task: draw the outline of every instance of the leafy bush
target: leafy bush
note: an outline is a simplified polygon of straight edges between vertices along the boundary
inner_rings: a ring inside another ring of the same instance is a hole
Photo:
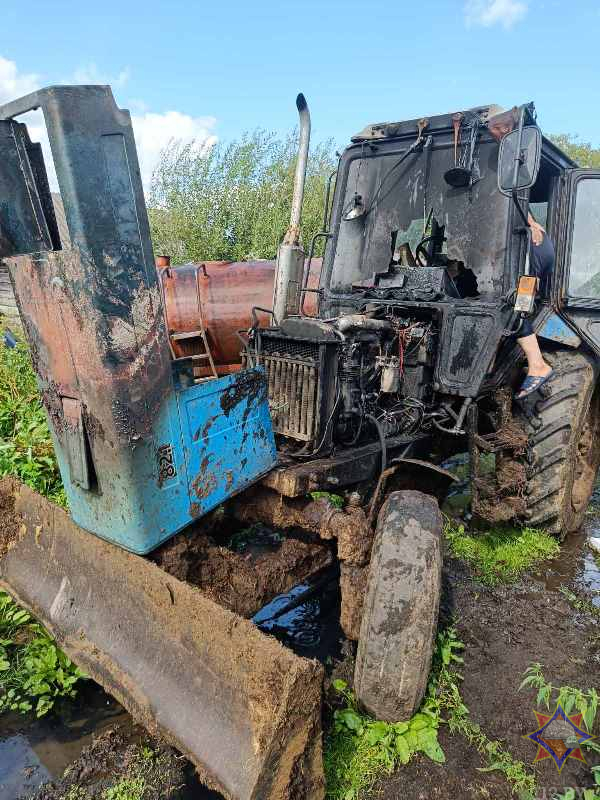
[[[282,140],[264,131],[256,131],[228,144],[219,144],[206,148],[174,141],[166,148],[154,173],[148,205],[152,236],[155,252],[171,255],[176,263],[192,260],[241,260],[274,258],[289,223],[298,138],[294,133]],[[306,248],[314,233],[321,229],[327,178],[335,167],[332,143],[327,143],[311,148],[308,166],[303,211],[302,230]]]
[[[516,793],[525,800],[534,800],[536,786],[534,778],[521,761],[515,760],[499,741],[490,740],[480,726],[471,720],[470,713],[461,696],[460,687],[462,676],[459,671],[464,659],[458,654],[465,648],[453,626],[438,634],[430,678],[426,695],[419,711],[407,722],[393,724],[374,720],[359,710],[354,696],[342,681],[333,685],[344,698],[345,707],[335,712],[333,726],[325,739],[324,760],[328,797],[332,800],[364,800],[379,778],[410,761],[415,754],[420,752],[438,763],[444,763],[445,757],[437,738],[439,726],[445,723],[451,733],[462,735],[481,754],[486,764],[480,772],[500,771]]]
[[[345,504],[344,498],[340,495],[324,491],[315,491],[310,493],[310,497],[314,500],[322,499],[324,498],[330,501],[332,505],[339,509],[343,508]]]
[[[467,561],[472,566],[477,577],[482,583],[493,586],[502,583],[514,582],[523,573],[542,561],[558,555],[560,547],[556,539],[543,531],[531,528],[516,529],[512,528],[492,530],[485,533],[468,534],[464,526],[447,519],[444,532],[453,556]]]
[[[6,593],[0,591],[0,690],[0,712],[10,710],[25,713],[34,710],[39,718],[50,711],[58,697],[74,697],[76,693],[75,685],[84,675],[56,645],[41,625],[34,621],[28,612],[16,605]]]
[[[26,345],[20,341],[13,350],[0,343],[0,476],[13,475],[54,502],[66,506],[66,499],[57,464],[46,416],[40,400],[36,379]]]

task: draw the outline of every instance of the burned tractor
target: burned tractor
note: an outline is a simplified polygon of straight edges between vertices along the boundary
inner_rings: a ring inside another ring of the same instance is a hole
[[[371,125],[358,134],[340,158],[333,197],[306,261],[300,238],[302,198],[310,134],[308,107],[299,95],[300,139],[290,226],[278,252],[272,307],[259,306],[249,291],[238,363],[231,364],[231,330],[207,329],[205,299],[225,274],[209,265],[166,266],[156,272],[129,114],[117,108],[108,87],[53,87],[0,107],[0,234],[56,448],[71,517],[20,485],[4,482],[20,520],[17,534],[0,549],[0,583],[47,625],[70,655],[151,729],[160,731],[196,764],[207,782],[232,798],[321,798],[324,794],[320,746],[321,666],[296,656],[246,621],[269,598],[269,588],[241,576],[248,566],[239,562],[216,591],[171,566],[180,551],[192,549],[199,564],[211,561],[206,525],[216,507],[243,523],[262,522],[287,532],[301,563],[309,540],[322,554],[310,566],[276,573],[280,592],[336,557],[340,563],[342,626],[348,638],[358,641],[354,687],[361,704],[380,719],[409,718],[423,698],[432,654],[441,586],[442,522],[438,505],[454,479],[441,465],[452,453],[470,451],[474,513],[497,520],[514,519],[564,534],[580,525],[600,460],[597,381],[600,329],[597,249],[600,238],[600,173],[581,169],[540,133],[532,103],[506,112],[491,106],[418,120]],[[531,319],[556,374],[542,391],[517,404],[512,398],[524,363],[516,341],[525,319]],[[35,108],[43,109],[70,235],[70,248],[59,239],[42,153],[17,117]],[[557,266],[547,286],[531,277],[529,211],[541,217],[558,250]],[[326,251],[317,281],[312,256],[321,238]],[[480,470],[481,454],[491,455],[492,473]]]
[[[276,292],[274,312],[281,322],[268,328],[253,326],[243,363],[265,366],[271,413],[281,458],[307,461],[329,459],[328,476],[305,487],[338,489],[359,479],[392,486],[427,487],[426,470],[435,483],[432,463],[467,445],[471,455],[474,512],[494,521],[513,519],[544,527],[561,537],[580,526],[598,466],[596,370],[598,353],[595,250],[600,237],[598,172],[579,168],[537,128],[533,103],[505,112],[493,106],[414,121],[369,126],[355,137],[340,159],[332,208],[321,234],[327,241],[319,289],[305,285],[311,267],[292,273],[285,298]],[[522,375],[523,357],[517,342],[524,320],[531,320],[555,374],[549,384],[519,404],[511,400]],[[531,235],[527,212],[537,217],[557,246],[557,269],[543,285],[530,272]],[[376,451],[371,472],[353,473],[348,455]],[[495,475],[480,476],[480,453],[495,454]],[[307,293],[318,295],[318,317],[313,320],[302,312]],[[420,486],[413,467],[403,466],[407,459],[421,459]]]

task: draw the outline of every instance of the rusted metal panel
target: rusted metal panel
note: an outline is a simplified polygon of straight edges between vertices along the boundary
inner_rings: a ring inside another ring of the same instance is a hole
[[[74,661],[121,702],[134,717],[152,732],[162,734],[197,766],[206,782],[233,800],[323,800],[324,791],[321,750],[321,691],[323,671],[319,663],[298,657],[251,624],[208,599],[200,591],[167,574],[149,561],[108,544],[79,528],[68,514],[21,484],[6,479],[0,482],[0,492],[15,496],[15,513],[21,517],[17,541],[2,543],[10,549],[0,561],[0,584],[44,624]]]
[[[198,290],[210,349],[219,374],[227,374],[231,367],[238,368],[241,361],[241,343],[237,335],[239,330],[248,330],[253,323],[252,314],[253,308],[271,309],[275,276],[275,261],[230,262],[224,261],[207,261],[174,266],[165,265],[159,268],[159,275],[162,286],[165,305],[165,314],[170,333],[190,333],[198,330]],[[188,356],[201,351],[200,336],[174,342],[178,356]],[[317,289],[322,260],[313,258],[308,287]],[[316,315],[316,294],[308,293],[305,302],[305,313],[311,316]],[[259,310],[256,316],[263,326],[270,324],[269,315]]]

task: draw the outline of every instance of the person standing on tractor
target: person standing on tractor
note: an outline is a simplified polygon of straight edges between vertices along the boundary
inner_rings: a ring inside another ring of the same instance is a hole
[[[525,354],[527,361],[527,375],[515,397],[520,400],[537,390],[550,379],[553,373],[552,367],[546,362],[540,349],[538,339],[528,318],[524,318],[517,341]],[[548,280],[554,268],[555,254],[553,243],[542,226],[528,213],[528,223],[531,229],[530,266],[530,273],[538,278],[541,286]]]
[[[549,380],[553,373],[552,367],[544,360],[538,341],[530,321],[525,318],[518,332],[517,340],[527,359],[527,375],[515,397],[520,400],[538,389]],[[539,279],[540,286],[544,286],[553,270],[555,258],[554,246],[542,225],[535,220],[530,212],[527,219],[531,232],[530,263],[530,273]],[[488,128],[493,137],[499,142],[514,129],[517,120],[516,109],[495,114],[488,123]]]

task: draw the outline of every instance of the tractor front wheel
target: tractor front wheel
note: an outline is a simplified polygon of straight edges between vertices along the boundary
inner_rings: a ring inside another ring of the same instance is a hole
[[[355,668],[354,685],[357,698],[363,707],[378,719],[392,722],[408,720],[417,709],[426,690],[433,651],[441,590],[442,559],[442,518],[435,498],[417,491],[398,491],[390,494],[381,508],[372,553]]]

